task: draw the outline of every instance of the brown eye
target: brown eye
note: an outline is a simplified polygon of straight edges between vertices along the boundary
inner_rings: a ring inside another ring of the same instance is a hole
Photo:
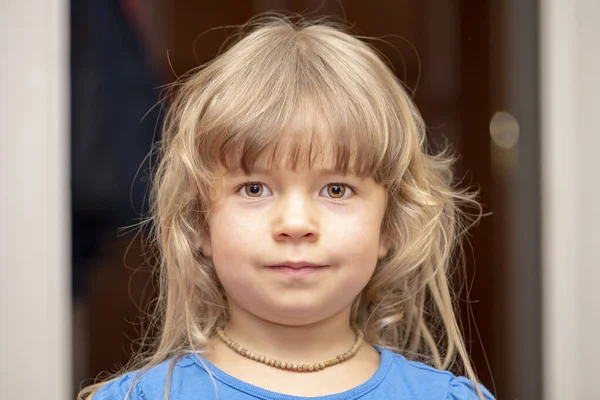
[[[345,185],[335,184],[330,184],[328,185],[327,186],[327,191],[328,195],[332,198],[337,199],[343,198],[346,192],[346,187]]]
[[[264,186],[262,184],[258,183],[249,183],[245,185],[243,189],[246,195],[250,197],[259,197],[263,194],[264,190]]]

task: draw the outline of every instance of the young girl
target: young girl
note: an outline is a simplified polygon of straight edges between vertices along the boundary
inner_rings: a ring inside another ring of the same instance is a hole
[[[414,105],[392,72],[367,44],[331,25],[274,18],[261,23],[228,50],[179,84],[165,123],[161,157],[155,182],[153,222],[161,256],[160,295],[157,310],[161,331],[152,354],[125,374],[82,390],[79,397],[97,400],[298,399],[493,399],[492,395],[476,381],[454,314],[448,276],[458,238],[464,231],[463,205],[478,206],[470,193],[454,189],[450,160],[445,154],[427,155],[424,126]],[[469,379],[443,371],[451,367],[457,354]]]

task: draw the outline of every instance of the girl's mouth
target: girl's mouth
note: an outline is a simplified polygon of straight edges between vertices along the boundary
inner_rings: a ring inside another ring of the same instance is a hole
[[[289,276],[296,277],[302,277],[307,276],[325,269],[328,265],[320,265],[311,263],[299,262],[295,262],[293,263],[284,263],[267,267],[269,269]]]

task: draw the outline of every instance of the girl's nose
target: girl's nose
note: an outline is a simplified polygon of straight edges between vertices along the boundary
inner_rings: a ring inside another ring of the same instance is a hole
[[[319,222],[317,212],[311,200],[302,195],[298,194],[282,199],[278,205],[275,216],[273,229],[274,239],[277,241],[306,241],[310,242],[317,241],[319,237],[319,229],[318,231]]]

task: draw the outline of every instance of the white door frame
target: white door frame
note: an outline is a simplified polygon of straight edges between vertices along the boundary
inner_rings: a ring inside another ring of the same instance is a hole
[[[600,4],[597,0],[548,0],[540,2],[541,42],[541,133],[542,167],[543,319],[544,399],[551,400],[597,398],[600,349],[598,338],[600,326],[600,154]]]
[[[61,400],[72,398],[70,303],[71,293],[69,251],[69,139],[68,60],[69,2],[65,0],[3,0],[0,4],[0,47],[3,53],[0,69],[0,327],[0,396],[4,399],[38,399]]]

